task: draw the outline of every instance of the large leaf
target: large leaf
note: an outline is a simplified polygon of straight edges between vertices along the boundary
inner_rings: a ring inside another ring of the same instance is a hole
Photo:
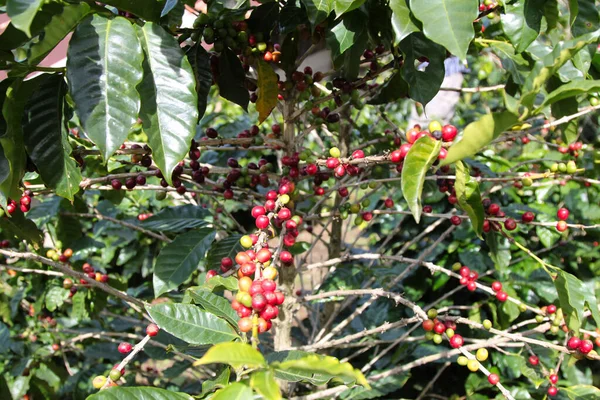
[[[577,16],[573,22],[572,29],[573,36],[577,37],[591,32],[598,27],[600,20],[599,10],[594,0],[577,0],[578,9],[577,10]]]
[[[227,343],[220,343],[210,348],[202,358],[194,362],[194,365],[202,365],[219,363],[231,365],[235,370],[242,367],[251,368],[260,368],[266,366],[266,361],[260,352],[248,344],[237,342],[231,342]]]
[[[444,46],[451,53],[457,56],[462,60],[465,60],[469,45],[474,36],[473,22],[478,16],[478,0],[428,0],[426,1],[417,1],[411,2],[411,9],[417,19],[421,21],[423,25],[423,32],[427,37],[435,42]]]
[[[330,13],[334,10],[334,0],[301,0],[302,4],[305,6],[309,20],[313,27],[317,25],[326,19]]]
[[[478,182],[473,179],[470,175],[468,167],[458,160],[455,165],[456,172],[455,189],[459,205],[468,215],[474,230],[479,237],[482,238],[483,224],[485,216]]]
[[[230,49],[226,48],[219,57],[218,76],[217,83],[220,95],[226,99],[241,106],[245,110],[247,111],[249,100],[249,94],[247,89],[245,86],[245,72],[239,58]]]
[[[31,36],[35,36],[41,33],[43,29],[51,20],[54,15],[61,12],[63,6],[56,2],[51,2],[43,5],[36,14],[30,26],[30,30]],[[0,50],[12,50],[17,48],[29,41],[30,37],[24,32],[15,27],[12,23],[9,23],[0,36]]]
[[[539,35],[544,8],[545,0],[519,0],[518,2],[505,5],[505,13],[501,15],[503,30],[514,46],[517,53],[523,52]]]
[[[365,22],[366,16],[362,11],[356,10],[344,16],[340,22],[327,34],[327,43],[332,53],[332,57],[335,58],[342,54],[352,46],[357,38],[363,31],[365,27]]]
[[[223,297],[212,293],[209,289],[198,287],[188,288],[188,292],[195,304],[200,305],[203,309],[227,320],[235,327],[239,318],[236,312],[232,309],[229,301]]]
[[[401,42],[399,46],[404,55],[405,59],[401,71],[403,79],[408,83],[409,89],[409,94],[412,99],[425,105],[435,97],[441,87],[445,74],[444,60],[446,56],[446,52],[444,48],[425,38],[422,33],[413,33]],[[425,68],[417,67],[423,57],[427,58],[428,64]]]
[[[68,33],[74,29],[91,11],[90,6],[86,3],[69,4],[64,7],[62,13],[55,15],[49,23],[44,29],[44,34],[42,38],[31,47],[30,54],[27,61],[30,65],[38,64],[58,43],[66,37]]]
[[[347,385],[359,384],[365,387],[370,387],[365,377],[358,369],[354,369],[348,362],[340,362],[337,358],[333,357],[314,354],[310,354],[298,359],[271,363],[272,368],[276,371],[295,373],[304,373],[312,375],[317,374],[329,375],[332,378],[339,378]]]
[[[239,382],[235,382],[226,386],[226,387],[217,391],[211,398],[211,400],[244,400],[253,398],[252,391],[249,387],[244,384]]]
[[[447,157],[439,164],[443,166],[474,155],[490,142],[515,124],[519,118],[516,115],[509,112],[502,112],[500,113],[494,113],[485,115],[477,121],[471,123],[465,128],[462,139],[449,148]]]
[[[201,45],[197,44],[191,48],[187,54],[190,63],[194,72],[196,80],[196,90],[198,98],[198,118],[201,119],[205,113],[208,95],[213,82],[213,79],[210,67],[210,56],[206,50]]]
[[[12,25],[26,34],[31,37],[31,33],[30,28],[33,20],[36,14],[43,2],[42,0],[7,0],[6,5],[6,11],[11,20]]]
[[[395,34],[395,43],[399,43],[412,33],[420,31],[414,20],[414,16],[411,12],[408,4],[408,0],[390,0],[389,5],[392,11],[392,24]]]
[[[111,387],[97,392],[86,399],[91,400],[160,400],[194,400],[191,396],[187,394],[153,387],[118,387]]]
[[[120,10],[129,12],[136,15],[141,18],[148,21],[159,22],[165,2],[161,0],[146,0],[142,1],[122,0],[106,0],[101,3],[113,6]]]
[[[168,182],[171,182],[171,174],[177,163],[183,159],[189,150],[191,142],[195,134],[195,129],[198,119],[197,97],[195,89],[195,79],[191,66],[175,38],[158,24],[147,23],[142,27],[137,27],[138,35],[145,53],[144,70],[144,78],[138,87],[141,97],[141,107],[140,114],[144,131],[147,135],[153,158]]]
[[[24,240],[29,243],[40,244],[42,241],[42,232],[37,227],[34,222],[26,218],[22,212],[17,211],[9,218],[0,218],[0,228],[3,232],[20,240]]]
[[[243,249],[239,241],[242,235],[240,234],[236,234],[228,236],[217,242],[213,242],[207,254],[206,261],[207,269],[213,269],[217,270],[220,266],[222,258],[228,257],[234,259],[236,254]]]
[[[164,303],[152,306],[147,306],[147,310],[152,318],[160,328],[180,339],[188,343],[197,345],[212,344],[231,341],[240,338],[228,322],[208,312],[202,311],[199,307],[189,304],[180,304]]]
[[[133,26],[127,19],[120,17],[109,19],[95,15],[78,25],[70,41],[67,63],[67,75],[71,93],[75,104],[75,110],[87,136],[98,146],[104,159],[108,159],[125,140],[132,126],[136,122],[141,100],[135,86],[142,80],[142,51]]]
[[[212,291],[216,289],[220,290],[225,289],[230,291],[234,291],[238,289],[238,281],[236,277],[232,276],[226,277],[226,278],[218,275],[209,279],[202,287]]]
[[[207,226],[209,224],[203,219],[208,215],[207,211],[200,207],[193,205],[182,205],[184,206],[170,207],[166,208],[142,222],[141,226],[147,229],[152,230],[166,232],[181,232],[188,229],[199,228]]]
[[[24,139],[26,149],[31,159],[37,167],[42,179],[47,186],[54,189],[57,195],[73,200],[75,195],[79,190],[79,184],[82,178],[80,171],[76,163],[70,156],[72,149],[67,138],[68,134],[63,116],[66,90],[66,86],[63,75],[44,75],[45,80],[29,100],[26,112],[27,120],[24,126]]]
[[[561,395],[567,396],[571,400],[595,400],[600,398],[600,389],[596,387],[589,385],[571,385],[566,387],[561,387],[560,390]]]
[[[407,155],[404,161],[401,178],[401,182],[402,192],[417,223],[419,223],[422,211],[421,198],[426,174],[433,163],[437,159],[441,146],[441,141],[436,140],[428,136],[424,136],[416,141],[412,146]]]
[[[46,293],[44,298],[46,307],[50,312],[54,312],[58,308],[62,306],[64,302],[68,299],[69,295],[69,291],[68,290],[58,286],[52,286]]]
[[[259,124],[263,122],[270,114],[277,104],[278,98],[278,76],[270,65],[261,59],[258,59],[258,80],[257,84],[258,88],[258,98],[256,102],[256,108],[259,114]]]
[[[248,27],[251,32],[262,32],[265,37],[270,36],[271,31],[279,19],[279,9],[280,5],[276,2],[266,2],[253,10],[250,16],[247,20]]]
[[[156,297],[177,288],[183,282],[188,279],[191,274],[201,266],[210,245],[214,239],[216,233],[214,229],[206,227],[198,230],[194,230],[177,236],[174,241],[164,246],[158,255],[154,269],[153,284]]]
[[[600,313],[598,310],[598,303],[593,289],[586,286],[578,278],[571,274],[561,270],[554,282],[558,293],[560,304],[564,314],[567,325],[571,329],[577,334],[584,320],[584,311],[586,305],[589,308],[597,324],[600,324]]]
[[[250,382],[250,386],[257,392],[266,400],[281,400],[282,398],[281,392],[272,370],[268,370],[264,371],[259,371],[255,372],[251,375]]]
[[[550,93],[548,95],[539,109],[552,104],[563,99],[579,95],[581,94],[594,93],[600,90],[600,80],[576,80],[562,85]]]

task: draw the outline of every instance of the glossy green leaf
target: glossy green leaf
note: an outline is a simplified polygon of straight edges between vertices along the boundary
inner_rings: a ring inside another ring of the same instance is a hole
[[[48,311],[53,312],[58,308],[62,306],[69,296],[69,292],[70,291],[58,286],[52,286],[46,293],[44,298],[46,307]]]
[[[30,26],[30,30],[31,36],[35,36],[41,33],[46,25],[50,22],[54,15],[60,13],[63,7],[60,3],[54,2],[43,4],[36,14]],[[0,36],[0,50],[12,50],[17,48],[28,42],[30,38],[26,33],[18,29],[11,23],[9,23]]]
[[[505,33],[513,45],[517,53],[523,52],[539,35],[544,8],[544,4],[545,0],[519,0],[518,2],[505,5],[505,13],[501,15],[502,26]]]
[[[236,277],[232,276],[226,278],[218,275],[209,279],[203,286],[203,288],[206,288],[212,291],[216,289],[224,289],[234,291],[238,289],[238,281]]]
[[[600,91],[600,80],[576,80],[562,85],[555,90],[548,94],[542,105],[538,109],[545,107],[563,99],[583,94],[591,94]]]
[[[598,303],[593,289],[586,286],[578,278],[571,274],[561,270],[554,282],[557,290],[561,308],[562,308],[566,322],[569,328],[577,334],[584,320],[584,311],[586,306],[589,308],[597,324],[600,324],[600,313],[597,308]]]
[[[455,187],[456,195],[459,205],[468,215],[476,235],[482,238],[483,224],[485,217],[485,212],[483,208],[481,196],[478,182],[470,176],[468,167],[458,160],[455,165],[456,174]]]
[[[447,157],[440,163],[441,166],[450,164],[454,162],[474,155],[490,142],[515,124],[519,120],[516,115],[509,112],[502,112],[500,113],[494,113],[485,115],[477,121],[470,123],[464,130],[462,139],[449,148]]]
[[[395,34],[395,43],[399,43],[409,35],[414,32],[418,32],[419,28],[415,19],[409,7],[408,0],[390,0],[389,5],[392,11],[392,24]]]
[[[258,371],[253,373],[250,378],[250,386],[266,400],[281,400],[282,398],[281,392],[272,370],[268,370],[264,371]]]
[[[123,0],[106,0],[102,3],[113,6],[120,10],[129,12],[147,21],[159,22],[161,16],[161,12],[165,4],[165,0],[145,0],[141,1]]]
[[[140,226],[150,230],[166,232],[180,232],[191,229],[206,227],[209,223],[204,220],[208,214],[203,208],[193,205],[182,205],[184,206],[171,207],[165,208],[142,222]]]
[[[340,362],[337,358],[333,357],[314,354],[310,354],[298,359],[271,363],[272,368],[276,371],[306,373],[311,375],[318,374],[328,375],[332,378],[336,378],[340,379],[347,385],[352,385],[357,384],[369,388],[369,384],[363,374],[358,369],[354,369],[348,362]]]
[[[39,171],[42,179],[47,186],[54,189],[57,195],[73,200],[75,195],[79,190],[79,184],[82,178],[78,165],[70,156],[72,149],[67,138],[68,133],[64,119],[65,96],[67,89],[66,84],[62,75],[46,75],[42,84],[32,95],[26,107],[26,122],[24,126],[24,139],[27,152]]]
[[[174,336],[192,345],[197,345],[212,344],[231,341],[240,338],[228,322],[208,312],[203,311],[197,306],[189,304],[183,304],[163,303],[152,306],[146,306],[149,314],[159,327]]]
[[[445,73],[444,59],[446,58],[446,50],[441,46],[436,44],[424,37],[422,33],[413,33],[401,42],[399,46],[405,58],[401,71],[403,78],[408,85],[410,98],[425,105],[433,99],[438,92],[444,79]],[[418,67],[419,61],[422,57],[428,58],[429,62],[425,69]]]
[[[573,36],[577,37],[591,32],[597,28],[600,22],[600,15],[595,0],[577,0],[577,14],[571,28]]]
[[[249,100],[249,94],[247,89],[245,86],[245,72],[239,58],[229,49],[225,49],[219,58],[219,72],[217,80],[217,84],[219,88],[219,94],[224,98],[236,104],[240,105],[243,109],[247,111]]]
[[[258,98],[256,102],[256,108],[259,114],[259,124],[265,121],[277,104],[279,91],[278,86],[278,76],[270,65],[264,61],[259,59],[258,62],[258,79],[257,83],[258,91]]]
[[[95,14],[78,25],[69,44],[67,64],[67,77],[76,112],[87,136],[98,146],[105,160],[113,154],[125,140],[132,126],[136,122],[140,104],[140,98],[135,86],[142,80],[142,51],[133,26],[127,19],[120,17],[108,19]]]
[[[198,97],[196,93],[194,74],[187,58],[184,54],[175,38],[158,24],[147,23],[142,27],[137,27],[138,36],[145,54],[144,67],[144,77],[138,88],[141,99],[140,117],[152,151],[152,156],[154,161],[163,173],[167,182],[171,182],[171,174],[176,165],[185,157],[189,150],[191,141],[195,134],[195,129],[198,119]]]
[[[234,383],[230,384],[224,388],[217,391],[211,399],[212,400],[244,400],[252,398],[252,391],[249,387],[244,384],[239,382]]]
[[[436,140],[428,136],[424,136],[416,141],[412,146],[407,155],[404,161],[401,178],[401,182],[402,192],[417,223],[419,223],[422,211],[421,198],[426,175],[432,165],[437,158],[441,147],[441,141]]]
[[[546,248],[552,247],[561,237],[554,227],[536,226],[536,234],[540,240],[541,244]],[[539,213],[536,217],[537,220],[541,222],[550,222],[554,220],[554,219],[546,214]]]
[[[202,383],[202,391],[200,395],[202,396],[212,392],[217,389],[228,385],[229,383],[231,370],[229,366],[223,368],[221,372],[217,373],[216,378],[209,380],[204,380]]]
[[[266,361],[260,352],[252,347],[251,345],[239,342],[229,342],[227,343],[221,343],[211,347],[201,359],[195,361],[194,365],[216,364],[217,363],[230,365],[235,369],[244,368],[260,368],[266,366]]]
[[[205,310],[225,319],[236,328],[239,318],[236,312],[231,308],[231,304],[228,300],[221,296],[213,294],[209,289],[198,287],[193,287],[188,289],[188,292],[194,303],[200,306]]]
[[[187,394],[153,387],[118,387],[111,387],[97,392],[86,399],[91,400],[160,400],[194,400],[191,396]]]
[[[309,20],[313,27],[324,21],[333,10],[334,6],[335,0],[301,0],[301,3],[305,6]]]
[[[600,398],[600,389],[594,386],[588,385],[571,385],[566,387],[561,387],[560,390],[561,396],[565,396],[571,400],[595,400]]]
[[[81,3],[77,4],[69,4],[65,6],[60,14],[55,15],[44,29],[44,34],[42,38],[31,47],[30,54],[27,61],[29,65],[33,65],[38,63],[61,41],[91,12],[90,6],[86,3]]]
[[[342,16],[343,13],[349,12],[359,7],[366,2],[364,0],[334,0],[334,10],[337,16]]]
[[[423,33],[430,39],[446,48],[451,53],[457,56],[462,60],[466,60],[466,54],[470,43],[474,37],[473,21],[478,17],[478,0],[429,0],[427,1],[415,1],[411,2],[411,9],[416,18],[422,22],[423,26]]]
[[[30,37],[31,37],[30,27],[35,16],[44,1],[40,0],[7,0],[6,7],[6,12],[10,18],[13,26],[22,31]]]
[[[221,264],[221,260],[226,257],[234,259],[236,254],[243,249],[239,241],[242,236],[241,234],[235,234],[226,237],[212,244],[208,252],[206,259],[206,263],[207,269],[213,269],[218,270]]]
[[[214,229],[206,227],[188,232],[177,236],[174,241],[163,247],[156,260],[154,270],[153,283],[156,298],[163,294],[176,288],[191,276],[190,275],[202,265],[207,251],[214,239],[216,233]]]
[[[29,243],[37,245],[42,243],[42,232],[37,227],[34,222],[26,218],[22,212],[16,212],[9,218],[0,218],[0,229],[7,234],[20,240],[24,240]]]
[[[558,5],[558,0],[547,0],[544,5],[543,13],[547,23],[548,28],[547,31],[549,31],[556,28],[558,21],[560,17]]]
[[[331,29],[327,36],[327,43],[332,53],[332,57],[335,58],[342,54],[347,50],[352,47],[356,39],[363,31],[365,27],[365,14],[358,10],[356,10],[344,16],[338,24]]]
[[[198,44],[192,47],[191,47],[187,54],[191,66],[194,72],[196,83],[196,89],[198,100],[198,116],[200,120],[203,117],[207,106],[208,96],[213,82],[213,78],[210,66],[210,55],[202,46]]]

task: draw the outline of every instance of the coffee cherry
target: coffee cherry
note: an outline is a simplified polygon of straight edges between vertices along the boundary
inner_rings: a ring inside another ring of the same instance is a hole
[[[477,360],[481,362],[486,361],[489,355],[489,354],[488,350],[484,348],[481,348],[477,350],[476,355]]]
[[[467,368],[472,372],[477,372],[479,369],[479,363],[477,360],[473,359],[469,359],[467,364]]]
[[[118,347],[118,351],[122,354],[127,354],[132,350],[132,346],[131,344],[126,342],[121,342]]]
[[[547,314],[554,314],[556,312],[557,308],[555,305],[551,304],[546,307]]]
[[[114,382],[115,382],[119,381],[122,375],[122,372],[117,369],[112,369],[110,373],[109,374],[109,378]]]
[[[271,260],[272,255],[271,251],[267,248],[263,248],[256,253],[256,258],[260,263],[264,263],[263,264]]]
[[[528,211],[524,213],[521,218],[523,222],[528,223],[532,222],[535,218],[534,212]]]
[[[160,329],[159,328],[156,324],[152,323],[148,325],[146,329],[146,334],[151,337],[153,337],[157,335]]]
[[[334,158],[339,158],[341,155],[341,151],[336,147],[332,147],[329,151],[330,156]]]
[[[454,334],[450,339],[449,342],[451,347],[456,349],[461,347],[464,343],[464,340],[462,336],[458,334]]]
[[[565,208],[560,208],[557,212],[557,218],[560,220],[565,221],[568,219],[569,215],[569,210]]]
[[[534,366],[535,366],[539,365],[539,358],[537,356],[533,355],[531,355],[528,359],[529,363]]]
[[[567,347],[571,350],[577,350],[581,344],[581,340],[578,337],[572,336],[567,343]]]
[[[491,288],[496,292],[500,291],[502,288],[502,283],[498,281],[496,281],[492,283]]]
[[[69,288],[70,290],[72,286],[73,288],[73,283],[72,279],[68,278],[67,278],[63,280],[63,288],[68,290]]]
[[[564,221],[558,221],[556,225],[556,229],[560,232],[564,232],[568,227],[566,222]]]
[[[240,238],[240,243],[242,246],[243,247],[247,249],[248,248],[252,247],[252,240],[250,236],[246,235],[245,235]]]
[[[266,216],[263,215],[256,218],[255,224],[258,229],[266,229],[269,225],[269,218]]]
[[[394,150],[390,155],[390,161],[393,163],[400,163],[402,160],[403,159],[401,150]]]
[[[213,139],[218,137],[218,132],[213,128],[207,128],[205,132],[206,136],[209,138]]]
[[[445,142],[449,142],[453,141],[455,137],[456,137],[458,132],[456,128],[452,125],[445,125],[442,129],[442,140]]]
[[[252,304],[251,302],[252,308],[256,311],[261,311],[266,307],[267,303],[267,301],[264,295],[260,294],[256,294],[256,295],[252,297]]]
[[[97,376],[93,379],[92,383],[94,388],[97,389],[101,389],[105,384],[107,380],[105,376]]]
[[[440,322],[436,322],[434,325],[434,329],[433,327],[435,333],[441,334],[445,332],[446,328],[444,324]]]
[[[489,320],[487,319],[483,321],[482,324],[484,328],[484,329],[489,330],[492,328],[492,322]]]
[[[506,292],[502,291],[498,291],[496,294],[496,297],[498,301],[503,302],[507,301],[508,297],[508,295]]]
[[[491,373],[492,374],[488,375],[488,382],[492,385],[496,385],[499,381],[500,379],[498,375],[497,374]]]
[[[422,326],[425,331],[429,332],[433,330],[434,328],[435,322],[429,319],[424,321],[423,320]]]
[[[259,206],[254,206],[251,212],[252,217],[256,218],[259,216],[264,215],[266,214],[266,210],[265,207]]]
[[[450,220],[453,225],[457,226],[461,224],[462,220],[461,218],[455,215],[451,217]]]
[[[517,226],[515,219],[509,218],[504,221],[504,226],[506,230],[511,231],[515,230]]]
[[[217,273],[216,271],[211,269],[212,270],[208,270],[206,274],[206,281],[207,281],[213,277],[217,275]]]
[[[111,181],[111,185],[114,190],[120,190],[122,187],[122,182],[117,179],[112,179]]]
[[[547,391],[548,396],[553,397],[557,395],[558,393],[558,388],[555,386],[550,386]]]
[[[578,349],[580,353],[585,354],[586,354],[590,353],[593,349],[593,342],[590,340],[583,340],[580,345]]]
[[[555,374],[550,374],[549,376],[549,380],[552,384],[556,384],[558,381],[558,376]]]
[[[487,209],[487,213],[491,215],[496,215],[500,210],[500,206],[497,204],[493,203],[489,205],[489,206]]]

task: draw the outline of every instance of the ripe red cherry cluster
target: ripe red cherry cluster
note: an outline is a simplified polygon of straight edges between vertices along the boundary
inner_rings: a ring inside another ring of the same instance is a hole
[[[426,338],[433,341],[436,344],[440,344],[443,338],[442,335],[446,334],[449,339],[449,343],[451,347],[456,349],[461,347],[464,343],[464,338],[460,335],[455,333],[456,328],[456,324],[450,320],[442,321],[437,318],[423,320],[422,326],[426,333]],[[429,318],[437,313],[434,312],[432,315],[431,310],[428,314]]]
[[[139,174],[135,177],[130,177],[125,179],[125,185],[126,189],[131,190],[138,186],[142,186],[146,184],[146,175]],[[121,190],[123,186],[121,180],[115,178],[111,180],[111,187],[115,190]]]
[[[570,214],[568,209],[563,207],[564,208],[560,208],[557,212],[557,217],[559,220],[556,225],[556,229],[560,232],[561,232],[565,231],[568,227],[566,220],[568,219],[569,215]]]
[[[501,302],[506,302],[508,298],[508,294],[504,291],[502,289],[502,283],[498,281],[496,281],[492,283],[491,287],[492,289],[495,293],[496,299]]]
[[[334,147],[329,150],[330,157],[326,159],[326,167],[334,172],[334,176],[339,179],[343,178],[346,174],[353,176],[357,175],[363,170],[354,165],[342,162],[340,158],[341,154],[340,150],[336,147]],[[365,158],[365,153],[361,150],[355,150],[350,156],[349,160],[360,159]]]
[[[576,351],[583,355],[586,355],[592,351],[594,346],[592,341],[587,339],[583,340],[573,335],[567,342],[567,348],[571,350]]]
[[[406,132],[406,138],[408,143],[402,144],[398,150],[393,151],[390,155],[390,160],[394,163],[398,164],[402,162],[408,153],[413,144],[419,139],[425,136],[428,136],[434,139],[449,143],[453,141],[457,135],[458,131],[456,127],[452,125],[446,125],[442,127],[440,123],[436,121],[432,121],[429,125],[429,131],[425,130],[421,130],[421,126],[417,124]],[[438,159],[444,159],[447,155],[447,150],[442,147],[439,154]]]
[[[460,279],[460,284],[466,286],[468,291],[474,292],[477,288],[476,282],[479,276],[479,274],[475,271],[470,270],[467,266],[463,266],[459,269]]]
[[[94,279],[99,282],[105,283],[108,282],[109,278],[107,274],[103,274],[100,272],[95,271],[94,267],[92,266],[88,263],[84,263],[82,267],[83,272],[87,274],[89,278]],[[88,282],[84,279],[80,279],[80,283],[84,285]]]
[[[366,49],[363,53],[363,58],[366,60],[372,60],[370,66],[370,70],[374,72],[378,70],[379,68],[379,64],[378,66],[376,59],[375,61],[376,55],[380,55],[384,53],[385,51],[385,46],[381,44],[377,46],[374,50],[370,49]]]
[[[32,198],[34,195],[31,190],[27,189],[23,193],[18,206],[15,200],[11,199],[7,199],[7,205],[5,210],[0,209],[0,217],[5,215],[5,212],[11,215],[17,210],[17,205],[24,214],[30,210]]]
[[[579,152],[582,148],[584,143],[580,142],[572,142],[574,143],[570,143],[568,147],[563,146],[559,146],[558,151],[563,154],[571,153],[574,157],[578,157],[579,156]]]

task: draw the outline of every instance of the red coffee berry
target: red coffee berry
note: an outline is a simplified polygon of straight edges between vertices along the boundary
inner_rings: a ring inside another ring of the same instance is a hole
[[[496,281],[492,283],[491,288],[496,292],[500,291],[502,288],[502,283],[498,281]]]
[[[118,347],[118,351],[122,354],[127,354],[132,351],[132,346],[131,344],[126,342],[121,342]]]
[[[428,332],[433,330],[435,324],[433,320],[428,320],[430,319],[423,321],[422,326],[424,330]]]
[[[583,340],[580,345],[578,349],[580,353],[585,354],[591,353],[589,352],[593,350],[593,342],[590,340]]]
[[[239,328],[241,332],[248,332],[252,329],[253,323],[251,318],[247,317],[243,318],[241,318],[238,322],[238,328]]]
[[[569,210],[565,208],[560,208],[557,212],[557,218],[560,220],[565,221],[568,219],[569,215]]]
[[[552,384],[556,384],[558,381],[558,376],[556,374],[553,374],[549,375],[549,380]]]
[[[496,385],[499,381],[500,379],[498,375],[497,374],[491,373],[492,374],[488,375],[488,382],[492,385]]]
[[[581,340],[577,337],[574,336],[570,338],[567,344],[567,347],[571,350],[577,350],[581,344]]]
[[[464,340],[462,336],[458,334],[456,334],[452,336],[449,341],[451,347],[456,349],[461,347],[464,343]]]
[[[393,200],[388,198],[384,202],[385,207],[388,208],[392,208],[394,207],[394,203]]]
[[[462,277],[467,277],[469,275],[470,271],[470,269],[466,266],[464,266],[460,268],[459,273]]]
[[[522,219],[523,222],[528,223],[532,222],[535,218],[534,212],[528,211],[523,214],[521,219]]]
[[[462,221],[463,220],[459,217],[455,215],[450,218],[451,223],[456,226],[460,225]]]
[[[504,222],[504,226],[506,230],[511,231],[515,230],[517,226],[517,224],[515,220],[511,218],[507,218]]]
[[[553,397],[557,395],[558,393],[558,388],[555,386],[550,386],[547,391],[548,396]]]
[[[436,322],[434,326],[434,331],[439,334],[440,334],[444,333],[446,329],[445,325],[441,322]]]
[[[497,204],[493,203],[488,207],[487,212],[487,213],[491,215],[496,215],[500,210],[500,206]]]
[[[566,222],[561,220],[562,221],[558,221],[556,225],[556,229],[560,232],[564,232],[568,227]]]
[[[497,300],[501,302],[505,302],[508,298],[508,294],[506,292],[502,291],[498,291],[496,294],[496,296]]]
[[[537,356],[533,355],[531,355],[528,359],[529,363],[534,366],[537,366],[539,363],[539,358]]]
[[[546,307],[547,314],[554,314],[556,312],[557,308],[555,305],[551,304]]]
[[[152,323],[148,325],[146,329],[146,334],[149,336],[153,337],[157,335],[160,329],[159,328],[156,324]]]
[[[269,219],[267,216],[263,215],[256,217],[256,219],[255,224],[258,229],[266,229],[269,225]]]
[[[453,141],[457,134],[458,133],[457,128],[452,125],[445,125],[442,129],[442,140],[445,142],[449,142]]]

